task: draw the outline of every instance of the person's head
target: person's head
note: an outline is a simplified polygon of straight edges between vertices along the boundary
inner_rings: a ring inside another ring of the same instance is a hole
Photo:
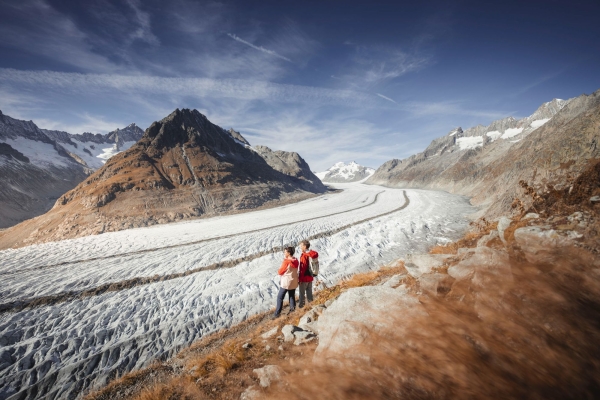
[[[293,247],[286,247],[284,250],[284,255],[287,256],[293,256],[295,252],[295,248]]]
[[[310,247],[310,242],[307,240],[302,240],[300,243],[300,249],[303,251],[305,251],[309,249]]]

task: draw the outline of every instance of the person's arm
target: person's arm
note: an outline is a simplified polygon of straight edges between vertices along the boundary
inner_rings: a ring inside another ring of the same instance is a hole
[[[318,253],[316,251],[312,250],[311,249],[308,253],[309,257],[314,258],[318,258]]]
[[[279,268],[278,273],[280,275],[282,275],[287,271],[288,267],[288,260],[284,260],[282,263],[281,267]]]

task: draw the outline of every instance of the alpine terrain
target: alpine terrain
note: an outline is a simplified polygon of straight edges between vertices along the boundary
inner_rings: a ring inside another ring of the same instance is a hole
[[[343,162],[338,162],[326,171],[315,174],[324,182],[333,183],[356,182],[370,177],[375,171],[373,168],[365,167],[358,164],[353,161],[347,164]]]
[[[95,170],[99,168],[113,155],[128,148],[140,138],[143,132],[134,123],[123,129],[118,129],[105,135],[86,133],[76,135],[65,132],[40,129],[31,121],[24,121],[12,118],[0,112],[0,228],[5,228],[48,211],[60,196],[77,185]]]
[[[62,195],[47,214],[24,222],[4,232],[0,238],[0,248],[37,242],[52,241],[173,221],[199,216],[215,215],[226,212],[255,208],[270,203],[280,203],[309,197],[326,189],[298,154],[272,151],[267,148],[252,149],[244,138],[233,130],[227,131],[213,124],[197,110],[177,109],[167,117],[151,125],[135,145],[111,158],[103,166],[72,190]],[[110,138],[118,146],[125,146],[132,142],[130,131],[115,131]],[[80,143],[73,138],[67,148],[77,151]],[[87,141],[94,138],[101,142],[101,136],[88,137]]]
[[[600,124],[600,90],[590,95],[584,95],[568,100],[555,99],[542,105],[529,117],[518,119],[510,117],[492,122],[489,126],[476,126],[463,131],[460,127],[452,130],[449,134],[435,140],[422,152],[403,160],[394,159],[383,164],[365,183],[395,187],[438,189],[471,197],[472,204],[484,207],[490,217],[497,216],[509,210],[520,189],[519,181],[548,188],[555,184],[558,188],[582,172],[590,160],[600,157],[598,125]]]

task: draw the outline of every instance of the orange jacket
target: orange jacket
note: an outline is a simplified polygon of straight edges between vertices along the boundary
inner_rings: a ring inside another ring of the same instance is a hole
[[[298,259],[294,258],[292,259],[284,259],[281,266],[278,271],[278,273],[281,277],[280,282],[281,287],[290,290],[298,288],[298,268],[299,264]]]
[[[301,282],[313,282],[313,277],[309,275],[306,275],[308,267],[310,261],[309,258],[318,258],[318,253],[313,250],[309,250],[309,251],[302,253],[300,257],[299,280]]]

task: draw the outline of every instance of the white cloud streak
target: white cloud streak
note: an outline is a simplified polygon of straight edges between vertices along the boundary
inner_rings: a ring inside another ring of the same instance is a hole
[[[390,98],[386,96],[379,93],[376,93],[376,95],[383,99],[384,99],[391,102],[395,104],[399,104],[397,102]]]
[[[341,90],[259,81],[236,79],[184,78],[171,78],[165,77],[69,73],[49,71],[26,71],[10,69],[0,69],[0,82],[16,85],[23,85],[34,88],[38,91],[47,90],[63,93],[79,93],[89,95],[96,93],[117,92],[133,94],[141,94],[146,93],[181,96],[234,98],[241,100],[257,100],[314,104],[331,104],[357,107],[374,106],[375,97],[367,93],[348,90]]]
[[[257,46],[235,35],[236,34],[227,33],[227,35],[236,41],[237,41],[257,50],[262,52],[276,57],[286,61],[288,62],[292,62],[290,59],[275,52],[275,51],[267,49],[261,46]]]

